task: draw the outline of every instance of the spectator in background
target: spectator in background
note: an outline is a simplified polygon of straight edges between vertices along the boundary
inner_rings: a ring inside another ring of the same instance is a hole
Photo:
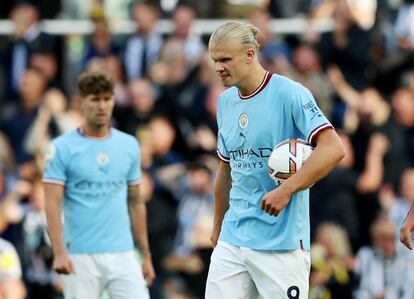
[[[8,141],[8,140],[4,133],[0,129],[0,201],[8,190],[8,186],[9,176],[10,176],[14,166],[14,153],[13,149]]]
[[[118,128],[123,131],[137,137],[139,129],[148,125],[150,119],[154,112],[156,101],[154,91],[149,80],[142,78],[140,79],[134,79],[130,81],[128,85],[129,97],[129,107],[124,107],[114,110],[114,117]]]
[[[217,131],[216,112],[217,101],[219,93],[224,90],[223,86],[218,83],[217,77],[211,60],[206,52],[201,59],[199,64],[195,71],[190,73],[186,79],[180,84],[179,82],[171,86],[164,86],[162,96],[157,104],[160,110],[164,109],[168,111],[179,126],[179,129],[185,141],[186,146],[190,152],[189,155],[197,155],[210,152],[215,152]]]
[[[25,275],[28,286],[28,291],[30,295],[30,299],[56,299],[58,295],[62,293],[63,289],[62,282],[57,273],[52,270],[52,264],[53,258],[51,244],[46,229],[46,219],[44,203],[45,199],[44,192],[40,177],[36,177],[31,185],[31,189],[28,195],[29,203],[26,209],[22,227],[23,229],[23,239],[24,257],[26,265]]]
[[[22,281],[22,272],[19,258],[15,249],[13,245],[4,239],[0,238],[0,299],[24,299],[26,295],[25,287]]]
[[[395,202],[389,209],[390,217],[398,227],[401,225],[411,206],[414,201],[414,168],[408,168],[403,172],[401,179],[401,183],[399,191],[399,198]]]
[[[271,17],[268,11],[262,8],[256,8],[251,14],[249,18],[250,22],[260,30],[260,32],[258,35],[258,41],[260,45],[259,54],[259,59],[263,66],[267,69],[272,69],[274,64],[280,59],[288,61],[291,59],[291,53],[290,49],[284,42],[279,40],[272,35],[271,29],[270,25]]]
[[[155,67],[164,69],[164,75],[165,82],[160,88],[160,96],[157,105],[162,112],[168,115],[176,126],[177,130],[177,137],[181,143],[181,151],[186,154],[191,155],[188,145],[189,140],[193,132],[195,124],[199,121],[200,110],[204,109],[203,106],[204,97],[203,93],[205,87],[200,80],[199,75],[200,67],[190,68],[185,56],[182,42],[173,38],[167,41],[164,45],[159,62]]]
[[[414,5],[412,0],[402,0],[402,4],[399,8],[395,24],[395,31],[397,39],[398,46],[403,49],[410,51],[410,52],[414,50],[414,25],[412,21],[414,16]]]
[[[345,229],[350,239],[353,248],[358,248],[360,244],[360,238],[365,236],[362,230],[364,224],[363,220],[367,218],[364,214],[360,220],[358,206],[359,208],[358,195],[375,192],[380,187],[383,177],[383,158],[389,147],[388,141],[384,135],[377,134],[370,137],[366,163],[363,171],[359,173],[352,169],[355,162],[355,157],[354,150],[349,136],[343,132],[338,132],[345,150],[345,156],[331,173],[310,189],[311,199],[310,203],[311,219],[311,228],[314,232],[323,222],[335,222]]]
[[[346,81],[352,86],[358,90],[366,85],[364,73],[368,65],[368,61],[370,45],[370,33],[358,26],[350,10],[347,0],[338,0],[333,15],[333,19],[335,23],[333,32],[327,32],[322,34],[318,46],[322,60],[322,65],[326,67],[331,64],[336,64],[344,74]]]
[[[213,225],[212,221],[213,215],[213,182],[211,170],[201,161],[189,162],[186,167],[181,166],[178,171],[176,166],[173,172],[171,167],[162,169],[158,175],[159,179],[170,189],[179,203],[177,212],[178,220],[178,229],[175,239],[175,245],[173,250],[170,255],[165,258],[164,263],[167,270],[178,273],[185,282],[186,288],[191,294],[197,298],[204,298],[205,288],[205,282],[207,278],[209,262],[212,249],[210,238]]]
[[[69,19],[85,19],[89,18],[91,11],[100,10],[102,6],[107,14],[110,21],[115,23],[127,19],[130,15],[130,9],[134,0],[104,0],[100,1],[88,0],[62,0],[62,8],[61,17]]]
[[[410,162],[410,166],[414,166],[414,90],[410,87],[399,87],[395,92],[392,99],[392,105],[394,113],[396,120],[403,129],[404,131],[404,137],[405,145]]]
[[[414,202],[414,168],[409,168],[404,171],[401,177],[401,181],[399,189],[397,193],[394,192],[390,186],[384,186],[380,191],[379,197],[382,208],[388,215],[390,219],[395,225],[398,229],[401,227],[411,207]],[[397,238],[398,240],[400,236],[398,234]],[[399,243],[400,247],[403,245]]]
[[[333,15],[334,23],[334,30],[331,32],[326,32],[321,35],[320,40],[317,46],[322,60],[323,67],[326,68],[331,64],[336,64],[344,74],[347,82],[355,89],[360,90],[366,86],[365,72],[369,64],[370,36],[369,32],[359,27],[351,13],[347,0],[338,0]],[[332,120],[335,125],[342,127],[345,111],[345,105],[339,101],[336,101],[333,109]]]
[[[28,0],[22,0],[16,2],[10,14],[10,18],[14,24],[14,30],[9,41],[1,53],[1,57],[2,61],[1,65],[5,74],[6,84],[6,92],[5,97],[7,101],[12,101],[17,99],[19,86],[21,78],[26,68],[29,64],[29,58],[32,53],[38,51],[49,51],[56,54],[59,62],[62,57],[62,50],[59,42],[57,38],[41,31],[39,24],[39,13],[36,7]]]
[[[354,294],[355,299],[378,299],[382,298],[393,299],[409,299],[414,297],[414,291],[413,287],[414,281],[414,273],[412,270],[412,255],[407,251],[398,251],[396,245],[396,227],[386,215],[381,214],[372,225],[371,230],[371,234],[373,245],[369,247],[364,247],[359,250],[357,254],[355,266],[355,275],[360,280]]]
[[[334,223],[325,222],[320,224],[317,229],[315,240],[311,247],[311,263],[310,286],[309,299],[347,299],[351,298],[352,290],[352,277],[354,260],[352,253],[351,245],[346,231],[339,225]]]
[[[412,243],[414,227],[414,191],[413,187],[414,179],[414,173],[412,168],[405,173],[402,188],[402,192],[401,192],[405,199],[402,205],[407,205],[410,201],[412,206],[410,206],[400,230],[400,240],[408,249],[412,250]],[[404,207],[407,208],[409,207]]]
[[[292,18],[296,17],[300,13],[306,13],[309,8],[308,6],[310,1],[298,0],[287,1],[281,0],[267,0],[262,2],[268,3],[267,7],[272,17],[279,18]]]
[[[47,88],[55,88],[63,92],[63,87],[59,78],[59,72],[58,68],[59,64],[55,53],[48,50],[39,50],[34,52],[30,55],[29,64],[30,67],[39,70],[45,78],[47,82]]]
[[[174,126],[170,120],[166,116],[160,115],[154,115],[150,120],[148,124],[150,139],[151,137],[151,151],[153,159],[151,167],[154,170],[159,169],[157,168],[184,161],[181,155],[176,152],[173,147],[176,142],[176,130]]]
[[[2,117],[1,128],[7,137],[15,153],[16,164],[32,161],[33,156],[25,150],[23,141],[28,130],[35,120],[37,116],[39,106],[42,101],[45,92],[46,84],[46,80],[42,74],[37,70],[33,68],[28,68],[23,74],[19,86],[19,93],[20,99],[18,108],[13,111],[14,112]]]
[[[160,188],[155,188],[156,178],[152,177],[150,173],[144,170],[140,187],[140,191],[142,198],[146,203],[148,212],[147,217],[151,221],[148,221],[148,230],[150,247],[154,264],[154,268],[157,275],[156,279],[150,289],[150,298],[155,299],[166,299],[164,285],[167,280],[168,272],[162,264],[165,257],[173,250],[174,244],[174,238],[176,233],[177,221],[176,213],[177,209],[177,202],[171,193]],[[142,160],[144,162],[145,151],[148,143],[144,136],[140,136]]]
[[[114,43],[109,27],[108,23],[106,19],[103,11],[97,15],[92,17],[91,20],[93,24],[93,31],[90,37],[87,39],[84,51],[83,56],[80,61],[79,71],[82,72],[88,64],[90,60],[96,57],[106,57],[112,55],[116,55],[120,52],[118,46]]]
[[[83,117],[79,111],[68,105],[65,96],[60,91],[53,89],[46,92],[42,102],[39,106],[36,118],[28,130],[23,139],[25,151],[36,157],[43,157],[43,153],[52,138],[79,127],[83,121]]]
[[[8,240],[12,242],[14,246],[18,249],[19,253],[21,252],[21,237],[19,224],[21,223],[24,213],[21,201],[25,199],[30,192],[31,186],[27,181],[23,180],[16,180],[8,191],[3,197],[0,203],[0,232],[1,236]]]
[[[216,117],[217,103],[219,94],[225,90],[221,83],[218,80],[214,65],[206,52],[200,62],[198,74],[198,79],[201,85],[199,92],[195,99],[198,100],[197,108],[193,110],[195,112],[193,121],[196,126],[206,126],[214,135],[215,139],[218,131]],[[202,146],[201,147],[206,149],[210,147]],[[214,151],[216,146],[214,145]]]
[[[366,153],[369,137],[376,132],[382,132],[389,139],[390,148],[385,157],[384,162],[384,182],[392,184],[395,189],[398,188],[399,180],[400,176],[404,169],[409,166],[409,160],[407,155],[404,137],[403,130],[394,117],[391,105],[380,93],[375,87],[366,88],[361,92],[357,92],[346,80],[337,67],[331,67],[328,71],[329,77],[337,93],[346,104],[347,112],[356,114],[351,119],[356,123],[350,123],[348,128],[352,135],[353,143],[356,149],[355,161],[356,161],[355,169],[361,171],[365,165]]]
[[[183,54],[187,64],[187,69],[190,69],[196,65],[197,65],[201,57],[205,51],[205,46],[201,39],[201,37],[194,32],[193,23],[196,17],[196,13],[192,6],[181,4],[175,8],[171,18],[173,23],[173,31],[171,35],[167,40],[174,40],[180,43],[183,50]]]
[[[132,17],[136,24],[136,32],[128,38],[123,55],[123,61],[126,71],[128,81],[135,78],[147,77],[148,73],[149,67],[157,61],[163,44],[163,40],[161,34],[155,30],[159,17],[159,11],[157,7],[149,2],[145,1],[143,2],[137,2],[132,9]]]

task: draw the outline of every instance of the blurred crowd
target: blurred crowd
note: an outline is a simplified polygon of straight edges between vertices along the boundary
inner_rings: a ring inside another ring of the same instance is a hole
[[[398,245],[399,228],[414,199],[414,0],[265,0],[189,1],[75,0],[56,1],[2,0],[0,17],[10,19],[14,25],[12,34],[0,38],[0,299],[61,299],[62,285],[59,276],[51,270],[52,253],[45,227],[44,196],[41,181],[44,148],[52,138],[77,127],[82,123],[79,98],[74,88],[76,76],[84,70],[103,69],[114,77],[116,105],[112,125],[136,137],[141,144],[143,177],[141,185],[141,194],[147,203],[150,242],[157,279],[151,290],[151,298],[181,299],[202,298],[212,248],[209,239],[212,228],[214,175],[219,163],[215,156],[217,128],[215,119],[217,96],[224,90],[217,77],[207,49],[208,36],[195,33],[193,22],[199,18],[242,18],[260,28],[260,60],[267,69],[300,82],[312,92],[321,109],[336,127],[346,150],[346,155],[334,171],[311,189],[312,263],[310,299],[381,299],[414,298],[414,254]],[[41,18],[91,19],[94,31],[88,36],[51,35],[42,31]],[[278,36],[270,25],[271,18],[289,18],[302,17],[308,23],[303,33]],[[124,19],[132,19],[137,30],[129,35],[114,35],[110,27]],[[316,29],[315,20],[332,19],[334,29],[321,33]],[[157,26],[160,19],[171,19],[172,27],[168,34],[162,34]]]

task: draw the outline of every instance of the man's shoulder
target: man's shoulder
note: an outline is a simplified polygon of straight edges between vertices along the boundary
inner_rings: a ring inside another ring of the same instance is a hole
[[[308,97],[311,93],[305,86],[300,83],[289,78],[284,76],[273,74],[270,83],[271,88],[275,91],[283,98],[289,99],[294,98],[299,98],[304,96]]]
[[[52,140],[48,145],[45,150],[45,154],[47,159],[52,159],[55,157],[56,153],[59,153],[60,157],[63,157],[68,158],[67,154],[68,155],[70,155],[72,149],[76,146],[79,141],[79,134],[76,129],[69,131],[60,135]]]
[[[115,128],[111,128],[111,133],[114,138],[115,138],[116,142],[120,144],[121,145],[130,145],[135,146],[138,142],[138,140],[133,136],[125,132],[119,130]]]
[[[269,83],[270,83],[271,86],[274,86],[280,90],[285,91],[292,91],[292,89],[299,89],[304,88],[304,86],[298,82],[291,79],[285,76],[280,75],[276,74],[272,74],[272,77]]]
[[[73,142],[74,140],[79,138],[79,134],[78,129],[74,129],[60,135],[52,140],[52,143],[56,146],[63,146],[66,144],[72,144],[73,146]]]

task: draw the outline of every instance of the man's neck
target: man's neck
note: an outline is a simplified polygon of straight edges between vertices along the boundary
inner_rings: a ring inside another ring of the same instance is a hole
[[[259,66],[254,69],[252,69],[246,77],[240,82],[240,86],[238,86],[240,94],[243,96],[247,96],[253,93],[262,83],[266,75],[267,71],[260,66]]]
[[[110,127],[107,125],[102,125],[96,126],[89,124],[84,124],[82,127],[82,133],[83,135],[97,138],[101,138],[106,136],[108,135],[110,131]]]

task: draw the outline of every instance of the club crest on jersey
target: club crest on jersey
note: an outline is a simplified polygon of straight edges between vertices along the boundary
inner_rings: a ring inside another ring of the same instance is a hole
[[[96,160],[97,162],[100,166],[104,166],[107,165],[109,161],[109,157],[108,154],[104,153],[100,153],[96,156]]]
[[[240,128],[244,129],[248,126],[249,118],[248,120],[248,115],[246,113],[242,113],[239,117],[238,123],[239,123]]]

